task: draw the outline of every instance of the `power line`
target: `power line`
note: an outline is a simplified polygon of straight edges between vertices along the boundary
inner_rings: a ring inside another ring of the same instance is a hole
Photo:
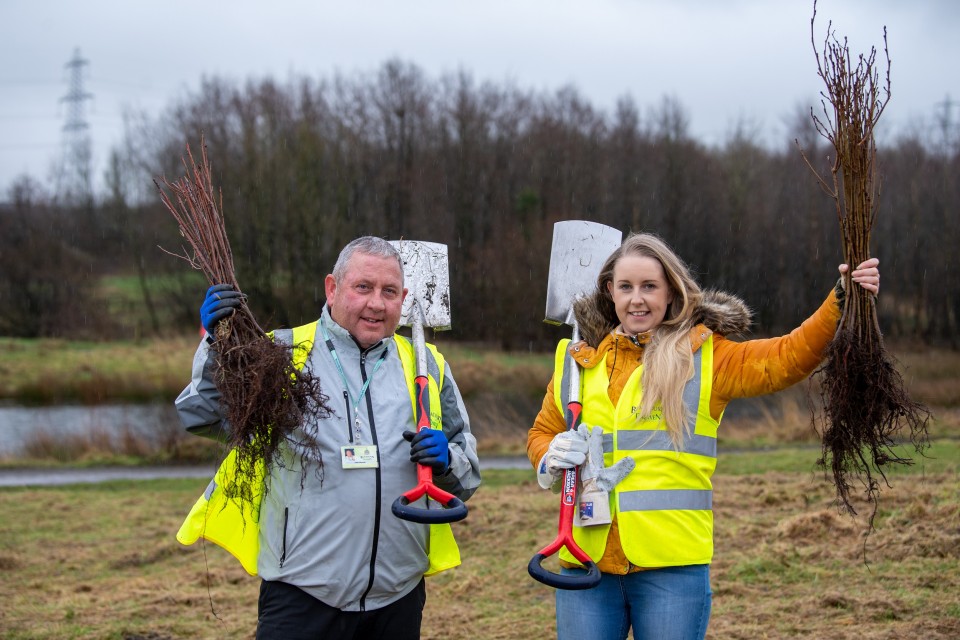
[[[42,142],[34,142],[30,143],[0,143],[0,150],[12,150],[35,149],[53,148],[54,147],[60,146],[61,143],[55,142],[46,143]]]

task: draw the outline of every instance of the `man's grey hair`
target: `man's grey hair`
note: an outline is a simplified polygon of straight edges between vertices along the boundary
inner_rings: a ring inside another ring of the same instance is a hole
[[[367,255],[388,258],[392,257],[396,259],[400,268],[401,278],[403,278],[403,265],[401,257],[396,248],[387,240],[373,236],[364,236],[351,241],[342,249],[334,266],[332,274],[337,282],[341,282],[350,259],[358,252]]]

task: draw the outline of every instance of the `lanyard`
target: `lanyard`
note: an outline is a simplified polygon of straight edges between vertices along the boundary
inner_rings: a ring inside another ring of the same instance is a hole
[[[359,405],[367,391],[371,382],[384,361],[388,353],[388,349],[386,347],[376,362],[370,376],[363,384],[358,396],[354,402],[345,373],[336,350],[330,338],[324,323],[321,319],[320,325],[327,348],[328,347],[344,386],[344,390],[353,406],[353,413],[355,417],[354,424],[354,443],[359,444],[361,435]]]

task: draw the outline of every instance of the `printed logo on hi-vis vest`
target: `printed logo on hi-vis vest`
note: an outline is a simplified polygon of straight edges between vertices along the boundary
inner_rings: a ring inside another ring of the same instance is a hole
[[[649,415],[641,417],[642,416],[637,415],[639,411],[639,405],[632,405],[630,409],[630,414],[636,417],[637,420],[643,422],[654,422],[661,423],[663,415],[662,409],[658,403],[654,408]]]

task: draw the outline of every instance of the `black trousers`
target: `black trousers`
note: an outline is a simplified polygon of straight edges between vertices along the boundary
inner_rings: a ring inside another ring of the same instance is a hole
[[[422,578],[417,587],[401,599],[383,608],[362,612],[342,611],[322,603],[297,587],[278,581],[262,581],[259,594],[256,640],[418,640],[426,597],[424,580]]]

